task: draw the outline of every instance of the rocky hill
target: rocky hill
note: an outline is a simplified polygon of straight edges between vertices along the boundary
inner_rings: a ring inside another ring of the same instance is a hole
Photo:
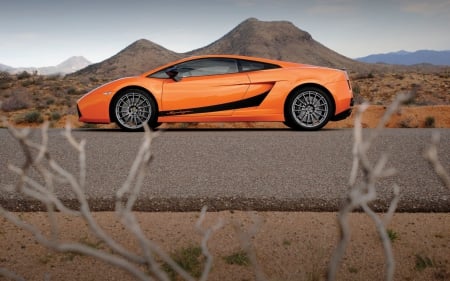
[[[98,79],[108,80],[126,76],[137,75],[158,66],[186,56],[212,54],[236,54],[268,58],[345,69],[351,74],[365,74],[373,72],[398,72],[416,70],[401,66],[396,66],[381,64],[371,64],[357,61],[341,55],[318,42],[307,32],[300,29],[288,21],[261,21],[254,18],[250,18],[241,23],[221,38],[206,46],[186,53],[176,53],[150,41],[143,39],[137,41],[130,45],[114,56],[102,62],[91,65],[71,75],[73,77],[94,77]],[[433,71],[435,66],[421,66],[419,71]]]
[[[93,64],[71,75],[75,77],[80,76],[107,77],[111,79],[127,76],[137,75],[141,73],[171,61],[183,57],[183,55],[171,51],[159,45],[144,39],[140,39],[127,47],[112,57],[99,63]]]
[[[190,55],[217,54],[234,54],[245,55],[269,58],[331,67],[352,69],[366,66],[365,65],[337,53],[317,42],[313,38],[309,33],[298,28],[290,22],[284,21],[278,21],[268,22],[250,18],[242,23],[218,40],[208,46],[186,53]]]
[[[236,54],[285,60],[290,61],[339,68],[345,68],[351,71],[366,71],[371,65],[350,59],[333,51],[314,40],[310,34],[298,28],[290,22],[284,21],[261,21],[251,18],[241,23],[235,28],[221,38],[209,45],[183,54],[173,52],[159,45],[144,39],[139,40],[130,45],[114,56],[102,62],[90,65],[72,76],[89,76],[112,79],[125,76],[136,75],[176,59],[188,56],[210,54]]]

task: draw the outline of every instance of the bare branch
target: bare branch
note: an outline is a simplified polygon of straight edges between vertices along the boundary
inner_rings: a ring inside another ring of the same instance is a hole
[[[424,155],[425,158],[430,164],[442,182],[449,190],[450,188],[450,176],[449,174],[441,163],[438,156],[438,148],[440,141],[440,136],[438,132],[434,132],[432,136],[432,142],[430,146],[425,150]]]
[[[245,232],[241,227],[238,222],[234,222],[234,226],[238,234],[241,245],[243,249],[247,254],[250,261],[252,265],[256,281],[266,281],[267,279],[263,270],[257,259],[256,252],[252,240],[256,235],[259,231],[261,227],[261,218],[252,213],[253,224]]]
[[[328,280],[335,280],[340,262],[341,262],[350,239],[349,218],[349,214],[357,208],[362,208],[365,213],[373,220],[376,226],[383,245],[386,261],[386,280],[393,280],[394,270],[394,260],[390,242],[385,227],[389,222],[393,215],[397,206],[400,197],[398,185],[394,185],[394,196],[392,200],[387,213],[383,222],[379,216],[370,208],[368,204],[377,198],[376,183],[380,178],[392,176],[397,172],[392,168],[386,168],[388,158],[384,153],[373,165],[368,156],[368,152],[375,138],[379,136],[383,128],[390,118],[392,114],[396,112],[401,103],[409,99],[410,95],[401,93],[389,107],[381,119],[376,129],[371,131],[367,139],[363,138],[361,121],[363,112],[367,109],[367,104],[361,105],[356,114],[355,119],[354,131],[353,162],[349,182],[351,187],[347,198],[337,217],[338,221],[340,238],[330,261],[328,272]],[[362,183],[357,183],[358,171],[362,171]]]
[[[401,196],[400,195],[400,187],[396,184],[394,184],[393,191],[394,192],[394,196],[392,200],[388,210],[385,215],[384,220],[384,224],[386,228],[389,223],[390,223],[397,207]]]
[[[26,281],[25,279],[15,273],[10,271],[5,268],[0,267],[0,276],[3,276],[12,280],[17,281]]]
[[[387,231],[383,222],[380,218],[372,209],[368,207],[366,203],[362,203],[361,206],[366,214],[368,214],[370,218],[374,221],[383,246],[385,256],[386,260],[385,265],[386,263],[386,280],[393,280],[395,268],[394,258],[393,256],[391,242],[388,236]]]
[[[115,255],[92,248],[79,243],[63,243],[51,239],[47,239],[45,235],[37,228],[33,225],[27,223],[14,214],[5,210],[5,209],[0,206],[0,215],[18,227],[27,231],[33,235],[38,243],[50,249],[62,252],[74,252],[94,257],[121,268],[127,271],[139,280],[149,280],[140,270],[126,259],[115,256]]]
[[[64,169],[58,162],[53,159],[48,150],[48,126],[44,125],[41,131],[41,143],[35,143],[30,138],[30,130],[17,130],[8,124],[7,125],[11,134],[19,143],[25,155],[25,162],[21,168],[9,165],[10,169],[21,177],[17,190],[23,194],[41,202],[47,206],[48,219],[51,229],[51,238],[47,238],[39,229],[22,221],[11,213],[1,208],[0,214],[17,226],[33,234],[36,240],[45,246],[58,251],[72,251],[95,257],[119,267],[127,271],[140,280],[151,280],[151,278],[141,271],[139,265],[148,263],[147,259],[129,251],[104,232],[93,217],[85,194],[85,178],[86,174],[85,159],[85,140],[78,141],[73,137],[69,125],[66,129],[64,135],[71,146],[78,152],[79,158],[80,173],[78,178]],[[92,233],[112,250],[112,254],[94,249],[78,243],[71,244],[59,242],[56,221],[54,215],[54,207],[59,211],[71,215],[83,217]],[[68,183],[75,194],[80,204],[79,210],[73,210],[65,206],[55,194],[54,185],[55,180]],[[40,183],[27,174],[30,169],[34,169],[44,178],[44,183]],[[140,151],[149,150],[150,143],[146,141]],[[140,166],[141,171],[146,170]],[[143,166],[142,162],[137,165]],[[46,164],[42,161],[46,159]]]
[[[203,237],[202,239],[201,246],[203,255],[206,257],[206,261],[204,269],[201,276],[200,281],[207,281],[208,277],[213,264],[213,257],[210,253],[207,245],[211,235],[222,227],[223,227],[223,220],[219,220],[215,225],[210,228],[204,229],[202,225],[206,215],[207,208],[208,207],[204,206],[201,211],[200,216],[196,224],[197,229]]]

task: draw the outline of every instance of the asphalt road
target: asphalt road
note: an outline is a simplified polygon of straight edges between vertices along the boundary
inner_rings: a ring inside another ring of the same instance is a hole
[[[337,211],[349,188],[348,181],[352,163],[352,151],[353,131],[349,129],[330,130],[326,129],[316,132],[302,132],[280,129],[209,130],[205,129],[191,130],[164,130],[152,143],[153,158],[143,189],[135,206],[135,210],[152,211],[199,211],[204,204],[211,210],[238,209],[242,210],[301,211]],[[422,156],[422,152],[429,142],[433,131],[441,133],[441,143],[439,148],[440,160],[450,172],[450,129],[387,129],[375,141],[368,156],[373,162],[384,152],[389,156],[387,166],[397,169],[397,175],[377,181],[378,199],[371,205],[378,210],[385,209],[392,197],[392,187],[395,182],[401,189],[401,199],[397,210],[410,212],[423,211],[450,212],[450,192],[441,183]],[[77,139],[86,139],[87,161],[87,192],[92,210],[109,210],[113,209],[114,193],[125,180],[142,139],[142,133],[128,133],[115,130],[77,129],[73,133]],[[21,165],[25,161],[19,145],[5,129],[0,129],[0,165],[1,187],[11,189],[19,178],[8,169],[7,164]],[[59,129],[50,129],[50,151],[56,160],[69,171],[77,173],[77,154],[68,146]],[[40,205],[10,191],[0,191],[0,203],[11,210],[38,210]],[[62,184],[58,188],[57,194],[66,204],[76,205],[75,195]],[[40,130],[33,130],[33,138],[39,139]],[[363,134],[368,135],[372,130],[365,129]]]

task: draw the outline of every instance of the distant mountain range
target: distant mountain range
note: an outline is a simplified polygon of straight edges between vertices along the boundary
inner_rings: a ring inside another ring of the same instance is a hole
[[[402,51],[386,53],[382,54],[377,54],[355,59],[362,62],[371,63],[379,63],[401,65],[407,65],[428,64],[445,66],[450,65],[450,50],[444,51],[422,50],[411,52],[406,51],[402,50]]]
[[[31,73],[37,71],[37,73],[42,75],[63,74],[67,74],[75,72],[86,67],[92,63],[81,56],[74,56],[55,66],[41,67],[24,67],[16,68],[6,65],[0,64],[0,71],[5,71],[13,74],[18,73],[25,71]]]

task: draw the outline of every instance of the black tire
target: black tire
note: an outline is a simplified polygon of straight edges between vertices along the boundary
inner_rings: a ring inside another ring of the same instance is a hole
[[[145,91],[141,89],[128,89],[119,93],[113,103],[112,112],[113,118],[117,125],[124,130],[131,131],[141,131],[146,123],[151,127],[157,127],[157,109],[156,104],[152,97]]]
[[[152,122],[154,123],[149,123],[149,127],[152,129],[156,129],[161,125],[163,124],[160,122]]]
[[[285,108],[285,124],[293,129],[310,131],[319,130],[328,123],[334,111],[333,104],[328,94],[323,91],[323,90],[316,87],[303,87],[295,90],[288,98]]]

